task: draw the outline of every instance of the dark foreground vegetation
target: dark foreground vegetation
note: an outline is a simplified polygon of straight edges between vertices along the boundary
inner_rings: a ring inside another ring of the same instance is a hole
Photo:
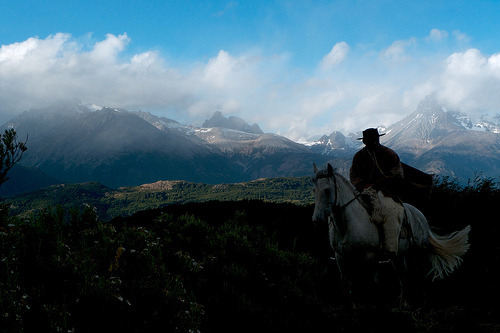
[[[53,207],[23,220],[9,215],[5,204],[2,208],[0,219],[0,332],[224,332],[288,332],[292,331],[323,332],[498,332],[500,328],[500,234],[499,215],[500,193],[497,183],[479,178],[466,188],[445,179],[433,191],[432,198],[421,207],[438,233],[451,232],[471,224],[470,241],[472,245],[460,269],[444,281],[420,281],[424,294],[410,310],[399,310],[396,305],[397,287],[389,268],[381,268],[382,283],[365,291],[356,311],[347,306],[340,290],[339,275],[328,244],[326,226],[314,226],[311,222],[312,206],[252,201],[191,203],[140,212],[130,217],[101,221],[91,205],[69,211]]]

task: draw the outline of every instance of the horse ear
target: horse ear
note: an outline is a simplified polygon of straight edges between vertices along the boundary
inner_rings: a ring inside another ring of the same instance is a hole
[[[329,163],[328,162],[327,168],[328,174],[329,176],[333,176],[334,171],[332,165]]]
[[[313,163],[314,171],[315,174],[319,173],[318,172],[318,171],[317,167],[315,163]]]

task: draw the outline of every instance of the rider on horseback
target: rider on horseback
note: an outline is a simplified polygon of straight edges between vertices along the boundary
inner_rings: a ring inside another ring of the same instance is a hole
[[[358,191],[362,192],[362,197],[366,203],[373,222],[378,226],[380,238],[380,246],[384,257],[394,257],[397,253],[399,236],[402,220],[404,216],[404,209],[400,198],[404,183],[404,177],[403,168],[398,155],[393,150],[380,144],[379,139],[383,134],[379,134],[377,129],[370,128],[363,131],[363,137],[357,140],[362,140],[366,147],[355,153],[350,171],[350,181],[355,186]]]

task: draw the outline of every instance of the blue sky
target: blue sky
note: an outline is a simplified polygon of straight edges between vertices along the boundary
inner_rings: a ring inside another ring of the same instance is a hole
[[[476,116],[500,112],[500,99],[495,92],[500,86],[500,42],[497,36],[500,31],[500,1],[49,1],[0,1],[0,123],[25,109],[47,105],[60,98],[76,98],[86,103],[145,110],[184,122],[199,124],[215,111],[240,116],[250,122],[257,122],[267,131],[277,132],[297,140],[338,130],[345,133],[383,124],[389,125],[414,110],[419,101],[429,93],[435,93],[444,105]]]

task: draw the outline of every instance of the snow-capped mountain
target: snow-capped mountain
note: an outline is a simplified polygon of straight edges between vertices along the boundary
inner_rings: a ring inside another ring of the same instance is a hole
[[[304,175],[309,173],[313,162],[322,163],[326,161],[325,157],[311,153],[307,148],[288,139],[274,134],[252,133],[220,127],[200,128],[181,124],[173,120],[143,112],[131,112],[121,109],[102,107],[91,107],[72,102],[64,102],[45,109],[27,111],[5,124],[0,130],[11,127],[15,128],[20,139],[29,135],[28,149],[19,164],[27,168],[35,168],[52,179],[56,178],[64,182],[78,182],[97,181],[109,187],[131,186],[162,180],[184,180],[209,183],[238,182],[267,177]],[[243,129],[257,132],[258,126],[245,126],[246,122],[232,119],[231,124],[243,125]],[[216,114],[219,121],[224,116]]]
[[[467,115],[450,110],[438,104],[434,97],[429,96],[420,103],[414,112],[402,120],[388,127],[387,134],[381,138],[382,144],[387,145],[398,152],[403,161],[429,173],[455,177],[465,180],[473,177],[475,172],[480,172],[489,177],[500,177],[500,135],[495,129],[495,124],[490,123],[481,130],[481,123],[474,123]]]
[[[193,140],[175,130],[164,129],[160,130],[134,113],[119,109],[105,108],[94,111],[80,104],[77,108],[71,104],[58,104],[48,109],[27,111],[3,126],[15,128],[20,139],[29,135],[28,148],[20,163],[27,167],[35,167],[51,177],[67,182],[97,181],[112,187],[135,185],[166,178],[200,180],[204,178],[209,182],[230,181],[239,180],[235,176],[235,168],[219,151],[215,151],[201,140]]]
[[[181,124],[173,120],[139,111],[131,112],[127,110],[82,104],[72,101],[57,104],[47,108],[27,111],[5,124],[0,130],[11,127],[15,128],[21,140],[29,135],[28,150],[19,164],[27,168],[18,174],[27,179],[30,173],[39,178],[41,172],[46,175],[44,183],[56,181],[75,182],[97,181],[110,187],[138,185],[163,180],[184,180],[209,183],[238,182],[266,177],[310,175],[312,162],[320,165],[330,161],[343,173],[347,175],[354,153],[364,145],[358,140],[362,135],[362,131],[345,135],[335,132],[307,145],[294,142],[282,136],[270,133],[263,133],[258,125],[249,125],[240,118],[232,117],[227,118],[217,112],[200,127]],[[473,121],[466,115],[444,108],[430,96],[420,103],[415,112],[387,128],[379,127],[379,132],[387,134],[380,141],[396,151],[404,162],[429,173],[458,177],[464,180],[474,177],[474,172],[480,172],[489,177],[500,177],[500,149],[499,116],[484,116],[478,121]]]
[[[474,123],[470,129],[474,130],[491,132],[493,133],[500,134],[500,114],[498,114],[491,116],[488,114],[482,114],[478,122]]]
[[[429,96],[421,102],[420,102],[416,110],[411,114],[388,128],[384,137],[381,137],[381,142],[395,149],[402,150],[418,156],[420,154],[430,149],[445,136],[454,131],[466,131],[466,128],[461,124],[465,121],[469,121],[468,118],[457,119],[457,114],[447,110],[438,104],[435,98]]]
[[[357,140],[352,136],[344,136],[341,132],[335,131],[328,136],[324,135],[317,141],[309,144],[311,150],[315,152],[323,155],[336,156],[343,156],[350,155],[352,156],[355,151],[361,147],[361,142]]]
[[[306,147],[282,136],[270,133],[263,133],[257,124],[250,125],[240,118],[236,117],[225,118],[220,112],[215,112],[212,117],[204,122],[203,127],[199,128],[183,125],[174,127],[195,141],[202,142],[210,148],[223,154],[231,163],[239,168],[242,174],[242,179],[253,179],[278,176],[296,176],[308,174],[313,161],[324,162],[331,157],[314,154]],[[157,118],[151,116],[146,119],[153,124],[157,124]]]
[[[500,115],[490,116],[484,115],[478,120],[474,121],[465,114],[448,109],[437,102],[434,96],[429,96],[421,102],[413,113],[387,128],[383,126],[378,127],[379,133],[386,133],[381,138],[381,143],[395,150],[400,156],[402,161],[429,173],[460,178],[463,182],[473,177],[475,172],[479,172],[488,177],[500,177]],[[334,132],[309,145],[312,151],[324,155],[350,158],[364,145],[357,139],[363,136],[361,131],[344,136],[341,132]]]

